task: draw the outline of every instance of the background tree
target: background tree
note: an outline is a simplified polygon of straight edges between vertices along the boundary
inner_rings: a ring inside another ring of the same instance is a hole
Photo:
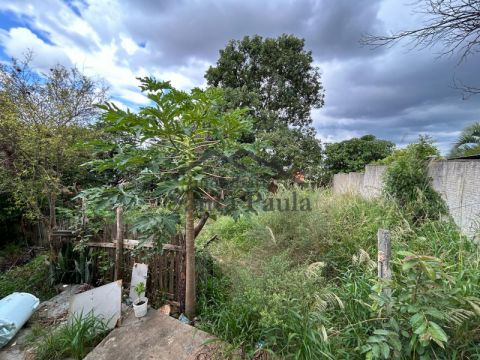
[[[450,152],[450,156],[454,157],[457,156],[462,156],[475,155],[480,154],[480,122],[476,122],[463,130]]]
[[[251,125],[245,109],[223,110],[223,90],[215,88],[205,90],[195,89],[190,92],[179,91],[164,82],[158,82],[150,78],[142,78],[141,88],[152,102],[152,106],[146,106],[136,113],[122,110],[112,104],[101,106],[105,111],[102,117],[109,133],[116,135],[97,145],[101,151],[110,151],[112,156],[90,162],[97,171],[117,170],[121,177],[118,185],[88,190],[85,194],[95,198],[106,194],[109,204],[123,204],[130,207],[154,202],[167,211],[159,222],[180,221],[185,230],[186,256],[186,288],[185,311],[190,320],[195,317],[195,233],[194,220],[203,210],[203,202],[215,202],[221,211],[236,211],[241,198],[250,190],[257,191],[254,173],[257,169],[254,159],[244,155],[254,149],[252,145],[238,142],[242,135],[250,131]],[[224,182],[237,182],[239,187],[230,187],[229,193],[224,194]],[[174,217],[182,208],[184,218]],[[236,194],[232,189],[241,189]],[[235,156],[241,150],[243,155]],[[130,140],[122,142],[122,137]]]
[[[323,153],[320,141],[315,136],[314,132],[307,132],[296,129],[289,129],[287,126],[270,132],[263,132],[258,135],[260,139],[264,141],[266,146],[263,156],[269,165],[276,169],[277,174],[283,174],[284,178],[291,178],[291,175],[299,171],[304,173],[308,181],[315,184],[320,184],[323,179],[323,170],[321,166]]]
[[[378,139],[373,135],[366,135],[360,138],[354,138],[336,143],[328,144],[325,149],[325,157],[324,162],[325,170],[331,178],[334,174],[342,172],[346,173],[350,172],[363,171],[366,165],[389,156],[392,152],[395,146],[392,142],[385,140]]]
[[[405,30],[388,35],[367,35],[362,39],[362,43],[376,47],[390,45],[404,39],[408,40],[416,47],[424,48],[439,44],[443,47],[443,54],[451,54],[458,53],[462,62],[467,57],[478,52],[480,44],[480,0],[423,0],[416,2],[418,12],[425,14],[427,18],[426,22],[421,26],[415,29]],[[480,88],[477,86],[459,85],[466,92],[471,94],[480,93]]]
[[[324,103],[324,95],[318,68],[314,67],[312,53],[304,49],[304,40],[291,35],[283,35],[277,38],[264,38],[260,36],[246,37],[239,41],[231,40],[221,52],[216,65],[209,68],[205,75],[208,85],[227,89],[226,96],[232,108],[241,107],[248,107],[251,111],[254,118],[254,125],[256,129],[272,130],[280,125],[289,125],[299,127],[309,126],[312,121],[310,114],[312,108],[320,108]]]
[[[46,74],[40,74],[29,67],[29,57],[22,62],[14,60],[9,64],[1,64],[0,69],[0,160],[3,165],[0,169],[0,192],[12,198],[16,206],[29,221],[48,220],[47,224],[50,228],[56,225],[55,209],[59,197],[63,195],[67,198],[78,190],[79,185],[84,182],[86,172],[78,166],[87,160],[89,155],[87,151],[76,145],[79,141],[94,138],[96,133],[89,127],[99,110],[94,105],[105,100],[105,88],[82,74],[76,68],[68,69],[59,65],[55,66]]]
[[[324,105],[324,93],[318,68],[314,67],[312,53],[304,49],[305,41],[292,35],[284,35],[277,38],[262,38],[261,36],[245,37],[241,40],[231,40],[222,51],[216,65],[209,68],[205,75],[208,85],[225,89],[226,104],[227,108],[248,107],[253,118],[253,125],[258,134],[270,142],[269,153],[263,157],[272,162],[272,166],[277,172],[276,177],[291,179],[293,170],[303,170],[308,178],[315,180],[320,169],[321,151],[320,143],[315,137],[315,131],[311,127],[311,110]],[[253,139],[243,138],[248,143]]]

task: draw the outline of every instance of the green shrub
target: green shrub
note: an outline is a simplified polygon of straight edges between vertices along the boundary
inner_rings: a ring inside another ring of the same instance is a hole
[[[478,355],[477,346],[480,336],[476,334],[480,323],[480,302],[478,288],[478,276],[464,268],[448,266],[436,257],[415,254],[401,251],[402,258],[395,269],[393,281],[387,283],[379,282],[372,288],[376,291],[372,296],[374,300],[372,307],[378,318],[387,317],[389,321],[384,321],[379,328],[375,329],[362,348],[362,352],[367,354],[367,358],[377,359],[404,358],[418,358],[431,359],[438,358],[439,354],[448,355],[452,358],[461,358],[467,355]],[[466,283],[475,284],[476,289],[466,287]],[[387,286],[393,295],[384,292]],[[473,275],[474,279],[469,278]]]
[[[26,264],[16,267],[4,273],[0,274],[0,298],[3,298],[13,292],[27,292],[32,294],[43,300],[51,298],[55,293],[54,289],[51,285],[49,279],[49,269],[46,256],[38,256]]]
[[[75,316],[67,322],[68,323],[56,329],[51,333],[40,338],[35,349],[35,360],[53,360],[69,358],[78,359],[83,359],[108,333],[108,329],[105,322],[96,317],[92,314]]]
[[[384,189],[387,195],[393,198],[408,217],[414,222],[421,221],[425,219],[437,219],[441,215],[447,214],[447,208],[440,196],[433,188],[431,184],[431,179],[428,173],[428,157],[433,153],[438,154],[438,151],[433,146],[428,138],[421,137],[418,143],[410,145],[388,165],[384,178],[385,184]]]

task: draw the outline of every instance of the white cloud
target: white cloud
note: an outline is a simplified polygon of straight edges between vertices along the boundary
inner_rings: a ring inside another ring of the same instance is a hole
[[[55,46],[46,43],[35,34],[26,28],[12,28],[8,31],[0,30],[0,42],[5,51],[10,57],[21,58],[30,50],[34,53],[34,57],[32,65],[44,72],[57,63],[68,65],[72,64],[70,60],[63,50]]]
[[[6,31],[0,29],[0,44],[5,54],[11,57],[21,58],[29,48],[34,54],[33,66],[39,70],[44,71],[58,63],[69,66],[76,65],[88,76],[105,79],[111,90],[112,98],[118,101],[139,106],[147,104],[148,100],[139,90],[137,77],[153,75],[163,80],[170,80],[173,85],[182,89],[187,89],[204,84],[203,74],[209,63],[191,59],[185,63],[174,66],[161,67],[161,64],[145,67],[144,62],[152,54],[150,49],[140,46],[129,34],[119,31],[123,28],[121,15],[115,11],[121,7],[113,1],[96,1],[86,6],[84,2],[75,2],[75,6],[83,11],[80,17],[61,0],[34,1],[22,7],[15,1],[4,0],[0,3],[0,10],[10,10],[19,16],[26,16],[31,28],[45,35],[40,37],[26,27],[17,27]],[[43,39],[48,36],[48,42]]]

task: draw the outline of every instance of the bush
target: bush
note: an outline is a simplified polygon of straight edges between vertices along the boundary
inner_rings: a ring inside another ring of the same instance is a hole
[[[373,288],[376,292],[371,296],[374,300],[372,306],[378,318],[387,317],[388,321],[378,321],[379,328],[375,329],[362,348],[362,352],[367,354],[367,358],[381,359],[400,358],[414,358],[435,359],[440,353],[448,354],[453,358],[461,358],[466,355],[479,355],[477,344],[480,338],[476,333],[480,323],[480,302],[478,288],[478,275],[464,267],[448,268],[439,258],[405,252],[400,252],[402,258],[398,261],[393,281],[388,283],[378,282]],[[384,290],[387,286],[393,295],[387,295]],[[449,351],[445,352],[448,345]]]
[[[418,143],[410,145],[396,157],[388,166],[385,175],[385,191],[387,195],[392,197],[413,222],[422,221],[427,218],[434,219],[439,218],[439,216],[447,214],[447,208],[445,204],[438,193],[433,189],[427,167],[429,155],[438,154],[438,150],[434,148],[429,139],[421,137]]]
[[[0,275],[0,299],[14,292],[27,292],[36,296],[41,300],[45,300],[51,298],[55,293],[55,292],[49,281],[50,276],[46,256],[38,256],[25,265],[16,267]]]

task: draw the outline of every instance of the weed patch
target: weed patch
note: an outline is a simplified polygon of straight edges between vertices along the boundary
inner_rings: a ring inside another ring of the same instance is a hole
[[[311,196],[312,212],[264,212],[248,217],[242,217],[238,223],[227,217],[209,224],[199,242],[199,265],[204,269],[198,283],[201,326],[251,356],[261,351],[269,352],[274,358],[289,359],[347,359],[475,358],[478,354],[480,319],[480,279],[478,247],[463,236],[448,217],[424,217],[421,222],[394,201],[383,199],[371,201],[349,195],[337,196],[328,191],[306,192],[301,196]],[[392,233],[393,278],[389,284],[378,281],[376,268],[377,232],[379,228],[388,228]],[[212,235],[219,235],[205,250],[200,250]],[[382,289],[387,286],[390,290],[386,299]]]
[[[42,255],[43,256],[38,256],[26,264],[21,266],[16,267],[4,273],[0,274],[0,298],[3,298],[13,292],[27,292],[36,296],[42,300],[46,300],[52,297],[55,293],[54,289],[51,285],[50,280],[49,268],[47,264],[47,257]]]

